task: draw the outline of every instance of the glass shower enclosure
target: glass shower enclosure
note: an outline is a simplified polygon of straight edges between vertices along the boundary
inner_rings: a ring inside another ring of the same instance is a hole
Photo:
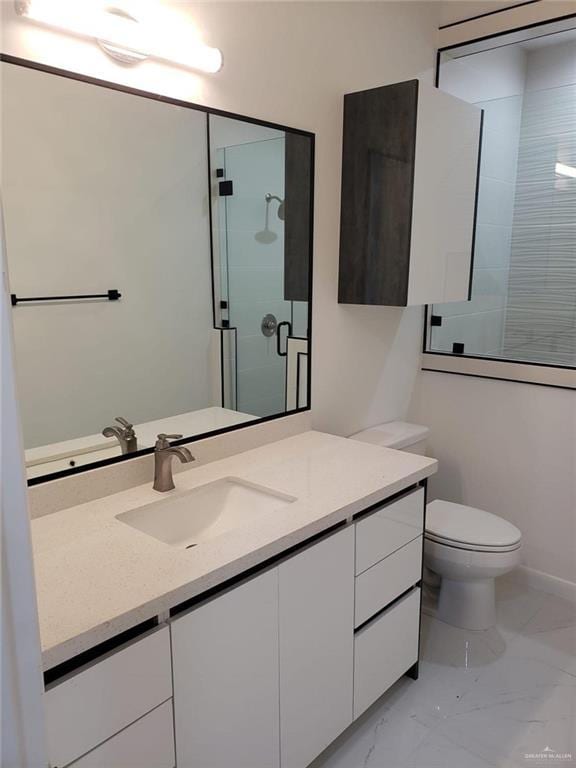
[[[303,385],[303,354],[307,359],[308,306],[308,299],[309,253],[298,267],[306,270],[306,293],[294,285],[294,264],[288,264],[286,238],[300,206],[286,200],[287,143],[291,140],[284,131],[211,115],[210,123],[213,235],[215,328],[223,330],[223,405],[261,418],[306,405],[306,392],[294,393],[290,380],[292,362],[300,369],[297,384]],[[302,241],[299,251],[307,247]]]

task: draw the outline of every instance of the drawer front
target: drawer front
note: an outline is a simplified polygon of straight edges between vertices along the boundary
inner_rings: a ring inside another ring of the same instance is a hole
[[[372,704],[418,660],[418,649],[420,614],[420,590],[416,589],[355,634],[354,669],[354,719],[358,717]]]
[[[422,536],[419,537],[362,573],[355,580],[355,628],[369,619],[404,592],[416,584],[421,579],[422,559]]]
[[[412,540],[423,534],[424,514],[424,488],[419,488],[382,507],[356,523],[356,574],[359,574]]]
[[[172,700],[166,702],[72,764],[70,768],[175,768],[175,759]]]
[[[64,766],[80,757],[144,715],[172,696],[170,644],[168,627],[164,626],[47,690],[44,696],[49,757],[52,765]]]

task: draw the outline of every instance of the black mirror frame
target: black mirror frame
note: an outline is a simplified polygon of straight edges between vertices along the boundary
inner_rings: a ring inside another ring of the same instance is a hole
[[[313,263],[314,203],[315,153],[315,134],[311,132],[210,107],[134,88],[121,84],[46,65],[33,61],[0,53],[0,62],[24,67],[45,73],[67,78],[141,97],[205,113],[208,139],[210,115],[220,116],[303,136],[310,138],[311,167],[310,178],[310,212],[309,269],[308,330],[307,380],[308,393],[307,406],[262,417],[257,417],[253,420],[207,432],[183,437],[172,444],[179,445],[195,442],[214,436],[223,434],[310,410],[311,404],[312,358]],[[101,460],[79,467],[75,467],[28,479],[28,487],[126,461],[133,460],[152,453],[154,448],[148,447],[129,455],[123,455]],[[209,194],[210,255],[213,260],[212,223],[212,200]],[[208,147],[208,185],[210,185],[210,152]],[[214,306],[214,292],[212,296]]]

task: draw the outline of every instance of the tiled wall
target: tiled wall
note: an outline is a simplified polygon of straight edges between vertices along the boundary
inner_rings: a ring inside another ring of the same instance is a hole
[[[508,294],[508,302],[502,352],[508,358],[576,366],[576,178],[556,173],[556,163],[561,162],[576,172],[576,85],[567,85],[560,87],[526,92],[523,107]],[[573,57],[576,63],[576,46]]]
[[[556,163],[561,162],[576,173],[576,43],[571,42],[538,46],[526,52],[524,65],[520,67],[511,62],[510,69],[516,71],[513,87],[517,94],[491,100],[475,100],[484,110],[485,127],[482,150],[475,257],[471,301],[434,306],[434,313],[443,316],[442,325],[431,329],[431,349],[451,352],[454,341],[464,343],[464,353],[472,355],[502,356],[509,359],[574,366],[576,362],[576,178],[556,173]],[[481,91],[479,73],[486,73],[483,87],[499,91],[502,86],[488,76],[496,65],[505,79],[508,65],[497,52],[488,52],[475,64],[450,61],[448,84],[466,99]],[[467,81],[471,90],[467,96],[464,85]],[[522,71],[522,83],[517,82]]]

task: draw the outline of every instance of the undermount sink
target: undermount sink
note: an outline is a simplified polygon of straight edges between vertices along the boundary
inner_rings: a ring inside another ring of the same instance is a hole
[[[226,477],[195,488],[122,513],[116,516],[118,520],[163,542],[177,547],[190,548],[224,533],[242,526],[261,514],[275,512],[294,502],[296,498],[247,481],[232,477]]]

